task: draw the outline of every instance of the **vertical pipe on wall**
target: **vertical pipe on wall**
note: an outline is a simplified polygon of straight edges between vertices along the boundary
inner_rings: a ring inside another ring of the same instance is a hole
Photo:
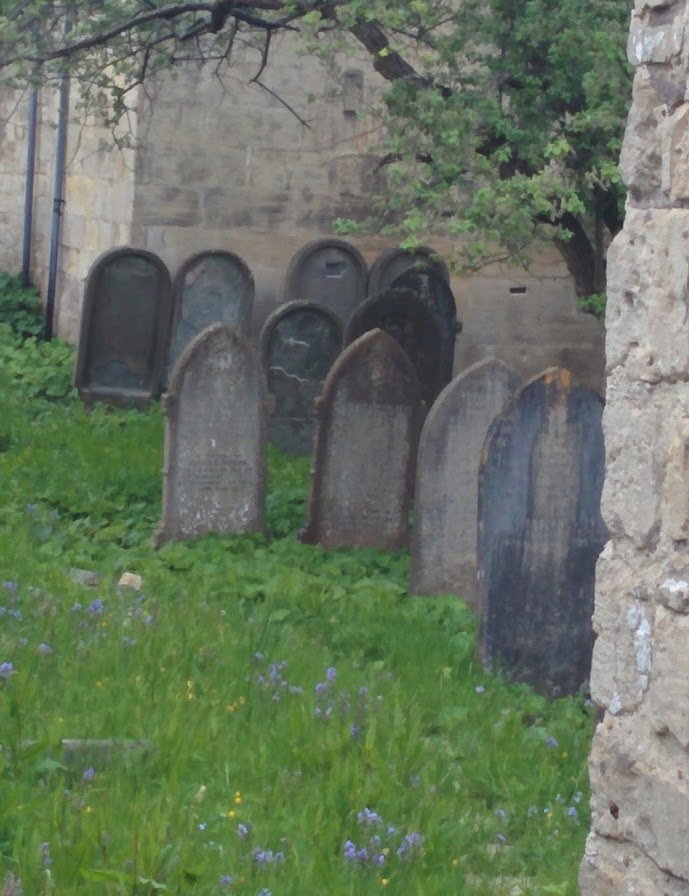
[[[53,199],[53,208],[49,265],[45,315],[45,339],[50,340],[53,335],[53,326],[61,220],[65,201],[63,195],[64,189],[66,149],[69,102],[70,80],[69,75],[66,71],[61,77],[60,84],[58,122]],[[71,29],[71,24],[66,22],[64,32],[66,36]]]
[[[30,282],[32,234],[33,230],[33,207],[36,141],[38,102],[38,88],[32,87],[29,99],[27,144],[27,158],[24,211],[23,254],[21,280],[24,287],[28,286]]]

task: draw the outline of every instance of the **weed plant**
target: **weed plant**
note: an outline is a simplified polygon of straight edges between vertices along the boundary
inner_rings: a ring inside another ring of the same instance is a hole
[[[0,328],[0,355],[13,361],[3,380],[0,467],[0,881],[4,896],[60,896],[185,894],[261,896],[368,896],[379,893],[420,896],[576,893],[576,876],[588,824],[586,760],[592,728],[591,711],[580,698],[547,702],[528,689],[485,672],[476,660],[475,619],[458,598],[412,599],[407,594],[408,555],[369,551],[324,551],[295,540],[304,517],[309,462],[269,454],[268,537],[209,537],[152,550],[151,539],[160,511],[162,420],[160,411],[84,410],[69,389],[52,394],[49,383],[62,381],[69,350]],[[61,741],[69,738],[133,740],[134,746],[86,744],[66,751]],[[124,570],[143,576],[139,592],[115,585]],[[74,568],[91,570],[101,577],[96,588],[75,582]]]

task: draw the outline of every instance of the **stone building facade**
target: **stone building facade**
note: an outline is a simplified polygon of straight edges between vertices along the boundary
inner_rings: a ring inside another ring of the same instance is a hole
[[[72,98],[67,145],[66,184],[58,266],[55,330],[58,335],[76,342],[86,275],[95,258],[108,249],[128,243],[158,253],[173,274],[188,256],[203,249],[226,249],[240,255],[253,271],[256,287],[253,332],[255,337],[268,313],[283,300],[284,277],[291,257],[307,242],[331,234],[334,217],[364,217],[373,190],[380,178],[376,153],[380,124],[374,110],[383,85],[367,56],[348,57],[326,69],[314,58],[298,54],[293,34],[281,34],[273,40],[269,66],[260,78],[268,90],[250,82],[260,66],[260,54],[247,48],[220,81],[213,67],[180,69],[140,89],[134,113],[125,124],[133,148],[117,149],[112,133],[89,118],[85,123]],[[452,278],[463,330],[456,347],[457,370],[487,357],[498,357],[529,376],[553,364],[569,366],[591,386],[603,388],[603,329],[593,317],[577,312],[574,286],[558,253],[543,251],[529,272],[495,264],[470,278]],[[15,273],[21,268],[28,95],[0,95],[0,268]],[[53,94],[41,92],[31,277],[45,295],[50,241],[57,100]],[[394,241],[375,235],[351,240],[370,263]],[[439,241],[433,248],[449,255],[452,245]]]
[[[636,0],[628,47],[629,58],[636,66],[633,103],[622,153],[622,173],[629,190],[625,226],[609,251],[609,290],[607,328],[607,402],[603,418],[608,462],[602,509],[611,537],[598,562],[594,624],[597,632],[592,674],[592,695],[606,712],[596,731],[590,763],[593,820],[579,877],[583,896],[689,894],[689,534],[689,94],[689,0]]]

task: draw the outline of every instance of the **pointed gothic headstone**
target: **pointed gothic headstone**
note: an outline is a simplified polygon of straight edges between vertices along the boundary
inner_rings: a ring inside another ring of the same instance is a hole
[[[490,425],[523,383],[522,377],[500,361],[490,360],[474,365],[452,381],[441,393],[428,415],[421,434],[417,462],[414,516],[411,550],[410,593],[422,595],[456,594],[476,610],[476,546],[479,464],[484,441]]]
[[[605,462],[601,423],[602,400],[587,388],[572,383],[570,372],[554,367],[525,385],[490,428],[482,455],[479,478],[479,524],[478,551],[482,657],[488,666],[499,665],[505,673],[549,696],[572,694],[588,681],[593,643],[592,618],[596,561],[608,535],[599,510]]]
[[[380,330],[373,330],[354,342],[341,354],[328,375],[319,407],[315,451],[307,524],[301,536],[302,541],[327,547],[373,547],[392,550],[405,546],[408,539],[408,516],[413,483],[415,453],[422,416],[420,389],[414,368],[405,353],[392,337]]]
[[[157,545],[166,541],[192,539],[208,532],[224,534],[263,530],[266,474],[266,395],[265,378],[256,354],[243,337],[223,324],[215,324],[195,337],[185,349],[173,370],[164,403],[166,417],[162,520],[156,538]]]

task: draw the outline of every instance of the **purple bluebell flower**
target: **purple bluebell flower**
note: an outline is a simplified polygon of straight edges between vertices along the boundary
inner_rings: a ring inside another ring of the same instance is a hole
[[[326,671],[326,677],[329,682],[331,682],[335,680],[337,676],[337,671],[335,667],[329,667]]]
[[[52,654],[52,649],[46,642],[41,642],[38,647],[38,652],[45,656]]]
[[[578,818],[578,812],[575,806],[570,806],[568,809],[567,813],[568,817],[569,817],[575,820]]]
[[[144,624],[148,626],[152,625],[154,621],[154,619],[153,615],[149,614],[144,618]]]
[[[97,616],[102,615],[104,607],[104,602],[100,598],[96,598],[89,604],[87,608],[87,612],[92,615]]]
[[[46,841],[40,844],[40,850],[41,864],[42,868],[47,869],[52,865],[52,858],[50,852],[50,845],[48,841]]]
[[[71,608],[72,613],[73,612],[78,612],[82,610],[82,605],[79,601],[75,601]]]
[[[272,896],[272,895],[271,891],[267,888],[263,887],[258,893],[257,896]]]
[[[361,824],[368,826],[376,826],[382,824],[382,819],[379,814],[367,807],[357,814],[357,821]]]
[[[501,845],[502,845],[506,842],[506,838],[504,834],[502,833],[498,833],[496,837],[497,842]]]
[[[91,767],[85,770],[82,776],[82,781],[85,783],[91,783],[94,779],[96,775],[95,768]]]
[[[499,808],[495,810],[495,814],[499,817],[504,819],[506,815],[505,809]]]
[[[318,682],[315,687],[316,693],[318,696],[322,696],[326,693],[327,689],[327,684],[323,682]]]
[[[15,581],[8,581],[10,580],[4,582],[4,589],[11,593],[16,593],[18,590],[18,583]]]
[[[231,875],[222,875],[218,882],[220,886],[229,887],[233,885],[233,879]]]
[[[237,833],[240,838],[244,839],[248,838],[250,831],[249,826],[245,824],[240,822],[237,826]]]
[[[353,841],[348,839],[345,843],[344,848],[344,856],[346,860],[351,861],[355,859],[357,854],[357,849],[356,845]]]
[[[554,748],[558,748],[559,744],[558,740],[552,735],[548,736],[548,737],[545,742],[549,747]]]
[[[7,680],[13,672],[14,670],[13,664],[10,662],[4,662],[0,664],[0,678]]]
[[[400,846],[397,850],[397,854],[400,858],[404,858],[417,848],[420,847],[423,842],[423,838],[418,832],[411,832],[406,834]]]

